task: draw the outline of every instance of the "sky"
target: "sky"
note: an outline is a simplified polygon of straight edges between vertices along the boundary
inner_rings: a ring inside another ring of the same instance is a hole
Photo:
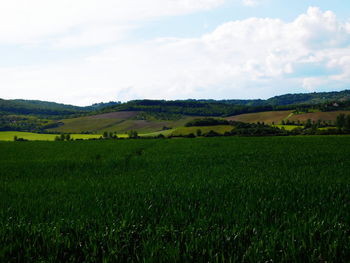
[[[0,99],[35,99],[83,106],[98,102],[125,101],[136,99],[265,99],[280,94],[345,90],[349,88],[350,80],[350,2],[342,0],[167,0],[1,0],[0,5]]]

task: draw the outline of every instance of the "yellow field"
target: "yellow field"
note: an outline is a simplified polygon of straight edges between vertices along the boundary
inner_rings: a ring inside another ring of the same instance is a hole
[[[41,134],[25,132],[10,131],[8,132],[0,132],[0,141],[12,141],[14,140],[14,136],[16,136],[19,138],[21,138],[32,141],[54,141],[55,137],[60,135],[54,134]],[[71,138],[76,139],[86,139],[99,138],[102,136],[100,135],[80,134],[71,134]],[[123,136],[125,137],[126,135],[119,136],[121,137]]]
[[[139,135],[142,137],[150,137],[157,136],[161,134],[165,136],[186,136],[192,133],[195,135],[197,134],[197,130],[201,130],[201,132],[203,135],[211,131],[211,130],[218,133],[223,135],[226,132],[230,132],[235,127],[228,125],[219,125],[217,126],[209,126],[181,127],[173,129],[162,131],[150,133],[142,134]]]
[[[297,128],[304,128],[303,126],[291,125],[273,125],[273,127],[276,127],[281,129],[283,128],[288,131],[290,131]]]

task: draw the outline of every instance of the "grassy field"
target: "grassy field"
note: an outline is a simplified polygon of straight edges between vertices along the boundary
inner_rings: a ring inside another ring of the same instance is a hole
[[[55,137],[60,135],[58,134],[43,134],[24,132],[11,131],[7,132],[0,132],[0,141],[13,141],[15,136],[19,138],[21,138],[32,141],[54,141]],[[88,134],[71,134],[71,138],[74,139],[88,139],[99,138],[102,136],[97,134],[92,135]]]
[[[350,136],[302,137],[269,137],[255,138],[235,137],[188,139],[53,142],[0,142],[0,262],[350,262],[350,176]]]

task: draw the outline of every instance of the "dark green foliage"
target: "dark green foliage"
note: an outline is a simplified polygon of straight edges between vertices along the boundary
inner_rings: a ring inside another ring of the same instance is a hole
[[[249,136],[278,136],[291,135],[291,133],[279,128],[270,126],[263,123],[253,123],[233,122],[229,122],[236,128],[231,131],[230,135]],[[226,133],[225,135],[226,137],[230,134]]]
[[[217,138],[154,140],[137,140],[57,142],[0,143],[0,262],[337,262],[350,262],[350,216],[349,137],[330,136],[314,137],[280,137],[258,138],[225,137]]]
[[[5,114],[3,115],[0,114],[0,131],[18,131],[37,132],[41,132],[45,130],[46,129],[56,127],[60,125],[61,125],[61,123],[53,121],[54,120],[41,119],[37,117],[33,116],[8,115]]]
[[[87,109],[83,107],[79,107],[75,106],[62,104],[51,102],[31,100],[6,100],[0,99],[0,111],[1,111],[7,114],[28,115],[52,116],[63,116],[82,113],[86,112],[92,109]]]
[[[224,119],[207,118],[203,118],[201,119],[196,119],[189,122],[185,125],[186,127],[201,126],[208,126],[225,125],[229,125],[229,123],[228,121]]]
[[[220,134],[212,130],[211,130],[207,133],[203,135],[206,137],[215,137],[220,136]]]
[[[72,139],[70,134],[60,134],[60,135],[55,137],[55,141],[67,141],[74,140]]]
[[[134,130],[130,130],[128,133],[129,138],[131,139],[135,139],[139,137],[138,134],[138,132]]]
[[[23,138],[19,138],[16,136],[14,136],[14,141],[18,142],[25,141],[29,141]]]
[[[252,106],[229,104],[223,102],[217,101],[197,101],[193,100],[177,101],[153,100],[137,100],[135,101],[131,101],[124,104],[119,105],[104,109],[104,112],[117,111],[140,111],[147,112],[146,117],[148,113],[154,115],[164,116],[162,119],[169,115],[172,116],[186,115],[199,116],[227,116],[240,114],[244,113],[259,112],[266,111],[275,109],[271,105],[259,106]]]
[[[309,104],[311,105],[316,104],[321,104],[328,103],[334,101],[342,101],[346,100],[349,101],[350,99],[350,90],[343,90],[345,91],[335,92],[306,93],[292,94],[287,94],[279,96],[276,96],[267,100],[266,101],[267,104],[273,105],[277,105],[281,106],[286,105]]]
[[[337,116],[336,121],[336,127],[338,127],[340,129],[344,128],[345,124],[345,114],[341,114]]]

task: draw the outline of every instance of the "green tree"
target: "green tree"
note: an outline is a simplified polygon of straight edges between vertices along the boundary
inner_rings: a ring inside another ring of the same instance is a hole
[[[60,135],[60,140],[63,141],[65,140],[65,135],[63,134]]]
[[[66,134],[65,138],[68,142],[69,141],[71,140],[71,135],[70,134]]]
[[[109,135],[107,131],[106,130],[103,134],[103,138],[106,138],[104,139],[108,138]]]
[[[308,119],[305,125],[305,128],[311,128],[312,127],[312,123],[311,119]]]
[[[339,114],[336,119],[336,127],[340,129],[344,128],[346,120],[345,114]]]
[[[132,130],[131,129],[128,133],[129,138],[136,139],[134,138],[138,138],[138,134],[137,131]]]
[[[350,130],[350,115],[347,115],[345,119],[345,123],[344,128],[348,130]]]

